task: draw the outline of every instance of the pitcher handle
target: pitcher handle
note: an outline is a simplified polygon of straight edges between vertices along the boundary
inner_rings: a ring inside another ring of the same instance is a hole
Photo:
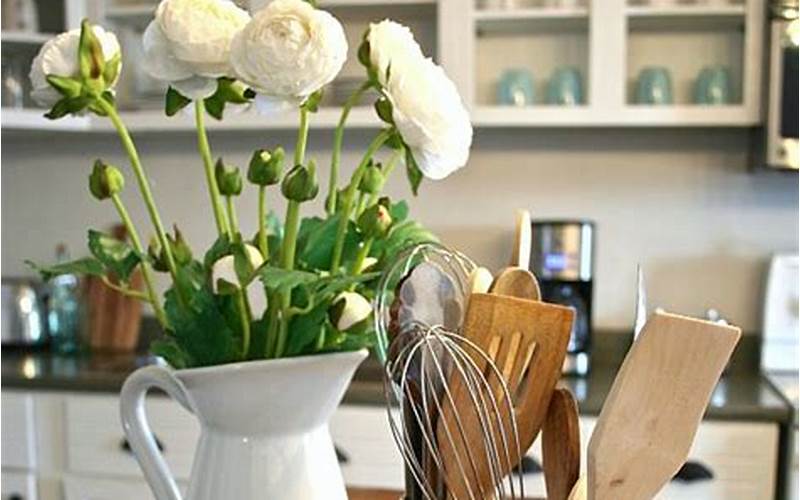
[[[151,489],[157,500],[183,500],[178,487],[159,449],[155,438],[147,421],[145,409],[145,395],[150,388],[160,388],[190,412],[194,412],[189,396],[182,382],[173,375],[171,370],[155,365],[139,368],[127,378],[120,393],[120,414],[125,435]]]

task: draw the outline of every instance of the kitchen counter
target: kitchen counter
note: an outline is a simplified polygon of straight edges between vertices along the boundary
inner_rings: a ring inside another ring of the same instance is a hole
[[[157,358],[145,355],[100,353],[75,356],[59,356],[46,351],[28,351],[3,348],[2,353],[2,387],[29,390],[93,392],[118,392],[129,373],[141,366],[158,362]],[[714,392],[706,414],[707,419],[765,421],[784,423],[790,422],[793,416],[791,407],[763,376],[755,370],[733,370],[721,380]],[[563,377],[561,383],[570,388],[576,397],[582,414],[598,415],[621,362],[622,356],[609,356],[595,363],[588,377]],[[354,404],[381,405],[384,401],[380,367],[371,357],[359,369],[344,399],[345,403]]]

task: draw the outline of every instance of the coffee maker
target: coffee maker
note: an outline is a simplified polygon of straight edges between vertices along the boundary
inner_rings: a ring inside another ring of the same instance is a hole
[[[531,269],[539,281],[543,301],[572,307],[575,311],[575,320],[568,347],[568,351],[562,370],[564,374],[583,375],[588,374],[592,334],[593,258],[594,232],[594,223],[586,220],[543,220],[532,222]]]

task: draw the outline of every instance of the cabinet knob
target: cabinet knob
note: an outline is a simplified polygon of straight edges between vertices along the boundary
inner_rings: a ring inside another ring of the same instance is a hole
[[[131,450],[130,444],[126,438],[123,438],[119,444],[121,450],[127,453],[132,453],[132,448]],[[165,447],[157,436],[154,436],[158,450],[163,453],[165,452]]]
[[[349,455],[342,449],[337,445],[334,445],[334,447],[338,463],[343,464],[347,464],[350,460]]]
[[[24,500],[24,496],[18,493],[13,493],[9,495],[8,494],[7,500]]]
[[[707,466],[697,461],[687,461],[676,474],[673,478],[673,481],[679,481],[687,483],[713,479],[714,475],[713,471]]]

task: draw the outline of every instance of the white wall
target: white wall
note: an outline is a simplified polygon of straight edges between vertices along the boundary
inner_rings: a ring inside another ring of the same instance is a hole
[[[682,313],[699,314],[712,305],[747,331],[759,330],[762,284],[768,256],[775,251],[796,251],[798,244],[798,175],[748,171],[749,132],[736,130],[620,130],[479,130],[469,166],[445,181],[424,184],[419,199],[414,202],[411,213],[437,232],[444,241],[492,268],[501,267],[509,256],[514,208],[528,207],[539,217],[586,217],[597,221],[597,273],[595,325],[602,328],[629,328],[632,322],[636,263],[644,264],[651,303]],[[122,165],[124,161],[113,135],[47,135],[27,136],[5,133],[2,137],[2,275],[7,276],[28,273],[21,260],[28,258],[41,261],[52,260],[54,245],[64,240],[76,256],[83,251],[86,226],[101,227],[113,221],[110,209],[89,198],[85,182],[93,157],[100,156]],[[151,135],[139,137],[139,144],[166,222],[177,221],[199,253],[213,239],[214,229],[192,135]],[[292,145],[293,133],[236,134],[227,132],[212,134],[212,148],[243,167],[252,148],[277,144]],[[313,131],[309,151],[324,167],[329,159],[330,132]],[[349,149],[343,160],[351,166],[371,135],[366,131],[348,132]],[[255,193],[250,189],[238,208],[246,231],[255,229]],[[392,196],[407,196],[408,189],[399,168],[388,187]],[[144,212],[134,194],[132,175],[126,195],[144,229]],[[321,168],[325,188],[328,169]]]

